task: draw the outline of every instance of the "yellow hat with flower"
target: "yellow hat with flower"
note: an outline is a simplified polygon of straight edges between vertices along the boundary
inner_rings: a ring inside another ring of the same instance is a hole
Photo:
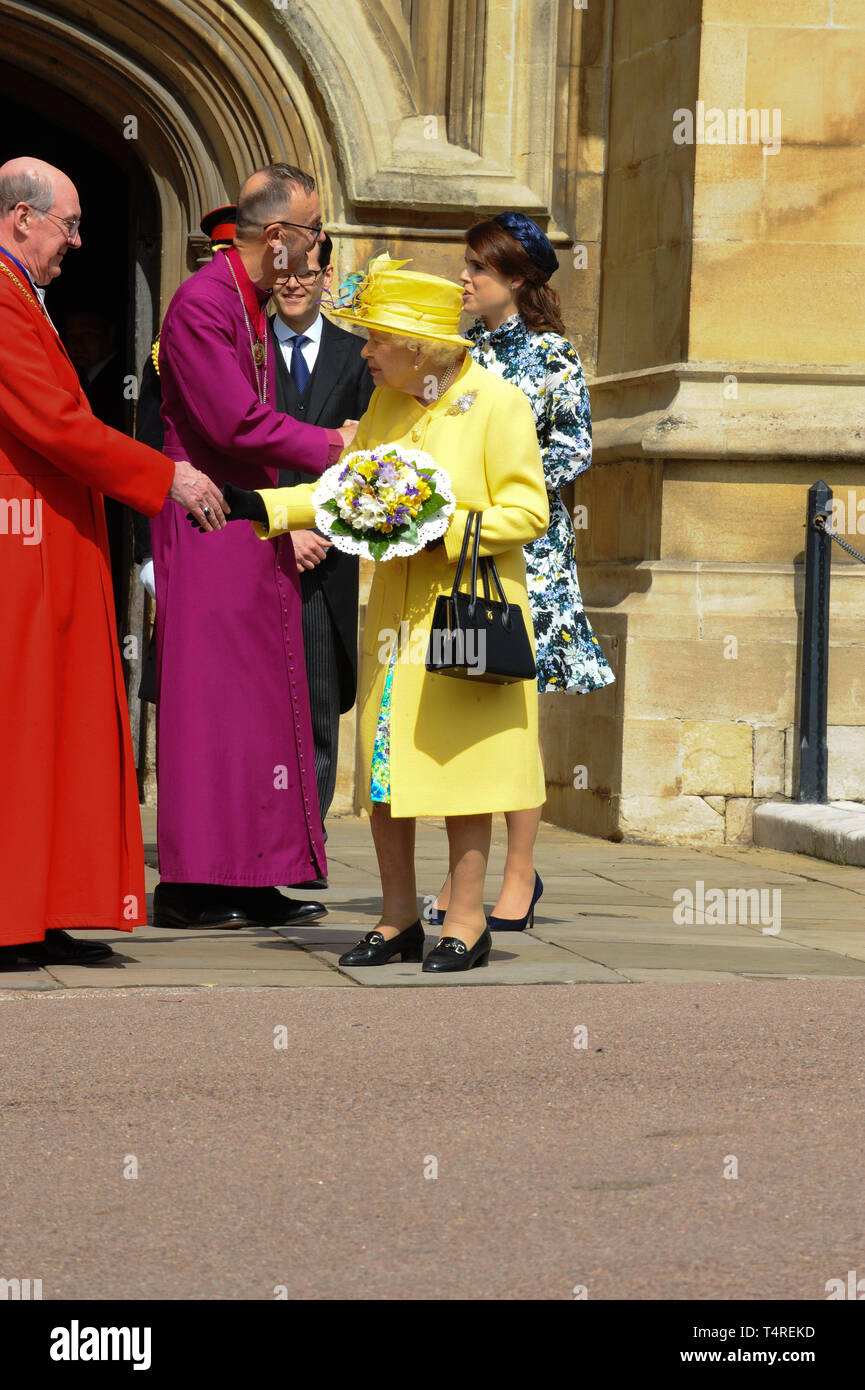
[[[461,346],[471,346],[471,342],[457,333],[462,309],[462,291],[459,285],[441,277],[402,269],[413,262],[392,260],[387,252],[370,260],[365,274],[357,272],[343,282],[338,306],[331,311],[333,317],[376,331],[388,332]]]

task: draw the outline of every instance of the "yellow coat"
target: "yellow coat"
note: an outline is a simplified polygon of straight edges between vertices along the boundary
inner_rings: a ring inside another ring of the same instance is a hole
[[[392,691],[390,739],[391,813],[399,817],[457,815],[537,807],[545,801],[545,786],[538,748],[538,697],[534,680],[504,685],[459,680],[426,672],[424,661],[436,597],[451,590],[468,512],[482,510],[481,555],[494,555],[508,601],[521,607],[528,632],[533,639],[522,546],[544,534],[549,524],[548,501],[532,409],[522,391],[474,363],[468,354],[454,383],[442,397],[428,406],[403,392],[384,387],[375,391],[349,451],[389,443],[426,450],[449,473],[458,505],[441,548],[376,564],[368,602],[358,683],[358,699],[364,802],[369,810],[369,774],[385,675],[395,633],[401,638]],[[263,490],[271,528],[255,525],[259,536],[313,526],[312,483],[290,488]],[[468,411],[452,412],[460,396],[476,393]]]

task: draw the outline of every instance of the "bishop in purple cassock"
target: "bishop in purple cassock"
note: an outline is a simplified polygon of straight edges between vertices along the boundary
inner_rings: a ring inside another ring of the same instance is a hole
[[[203,535],[189,525],[182,508],[169,501],[151,524],[156,586],[158,847],[161,882],[154,898],[155,924],[170,927],[290,923],[324,914],[319,904],[296,902],[276,892],[275,885],[297,884],[326,874],[302,636],[299,580],[290,535],[264,543],[245,525]],[[159,353],[166,455],[188,460],[216,481],[250,489],[277,486],[280,467],[317,475],[340,456],[346,435],[307,425],[275,410],[274,349],[263,311],[273,283],[293,269],[305,269],[307,252],[321,236],[320,209],[310,177],[278,164],[251,177],[239,194],[236,248],[221,253],[178,288],[163,323]]]

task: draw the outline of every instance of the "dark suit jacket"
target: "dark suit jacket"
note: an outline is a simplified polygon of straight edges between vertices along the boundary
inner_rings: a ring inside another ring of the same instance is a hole
[[[365,341],[323,318],[322,336],[314,369],[300,399],[283,357],[282,349],[273,326],[276,372],[276,408],[309,424],[336,429],[347,419],[358,419],[364,414],[374,387],[367,363],[359,356]],[[300,574],[302,598],[319,589],[324,595],[335,635],[339,662],[340,712],[352,708],[356,693],[357,666],[358,580],[358,559],[340,552],[334,547],[315,569]],[[309,482],[309,476],[292,470],[279,470],[280,487]]]

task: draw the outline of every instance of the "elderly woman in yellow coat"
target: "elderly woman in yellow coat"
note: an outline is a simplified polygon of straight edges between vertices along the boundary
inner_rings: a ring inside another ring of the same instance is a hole
[[[437,277],[406,271],[386,256],[373,260],[351,306],[334,315],[365,327],[369,339],[363,350],[377,386],[348,453],[388,443],[427,451],[449,473],[457,504],[445,537],[410,558],[394,558],[376,564],[365,619],[358,694],[364,800],[370,814],[383,894],[380,922],[339,963],[356,966],[422,959],[424,936],[418,916],[414,861],[415,817],[444,815],[454,867],[452,891],[441,938],[424,963],[424,970],[462,970],[486,963],[492,943],[483,909],[483,889],[491,835],[491,813],[542,806],[546,791],[538,749],[538,707],[535,681],[496,684],[452,679],[426,670],[424,659],[437,596],[451,590],[469,511],[482,512],[480,555],[494,556],[507,600],[522,610],[528,634],[532,635],[522,546],[545,533],[549,520],[547,496],[532,410],[523,392],[474,363],[457,331],[461,307],[460,287]],[[227,489],[232,519],[250,518],[263,538],[313,525],[312,484],[250,493]]]

